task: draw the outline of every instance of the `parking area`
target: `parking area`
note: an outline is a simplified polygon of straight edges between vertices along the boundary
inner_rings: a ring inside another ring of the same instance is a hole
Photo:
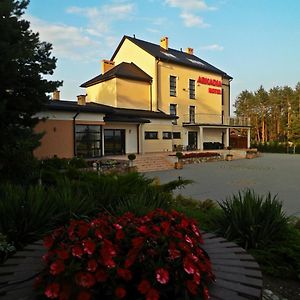
[[[178,178],[180,176],[185,179],[190,179],[195,182],[182,189],[175,192],[192,197],[199,200],[210,199],[221,201],[234,193],[247,188],[253,189],[260,194],[265,194],[269,192],[273,195],[277,194],[279,199],[283,202],[283,207],[288,215],[296,215],[300,217],[300,155],[284,154],[263,154],[259,157],[254,159],[242,159],[231,161],[220,161],[189,165],[185,165],[182,170],[173,170],[145,173],[149,177],[158,177],[162,183]]]

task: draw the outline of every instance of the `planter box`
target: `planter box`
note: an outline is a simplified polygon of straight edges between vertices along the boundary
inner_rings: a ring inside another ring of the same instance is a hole
[[[232,161],[233,157],[233,155],[231,154],[227,154],[225,158],[226,161]]]
[[[185,164],[196,164],[205,162],[214,161],[218,161],[222,160],[221,156],[213,156],[209,157],[199,157],[185,158],[181,159],[182,163]]]
[[[181,162],[175,162],[174,166],[176,170],[177,169],[182,169],[183,167],[183,163]]]

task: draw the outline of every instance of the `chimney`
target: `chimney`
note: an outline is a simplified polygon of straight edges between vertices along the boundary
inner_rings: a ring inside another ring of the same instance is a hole
[[[86,95],[78,95],[77,97],[77,101],[78,105],[86,105]]]
[[[162,39],[161,37],[160,43],[160,47],[166,50],[168,50],[168,37],[163,37]]]
[[[52,100],[60,100],[60,91],[59,90],[55,90],[52,95]]]
[[[186,53],[192,55],[193,55],[194,51],[194,49],[192,48],[188,48],[190,47],[186,48]]]
[[[110,70],[115,66],[115,62],[114,61],[106,60],[102,60],[101,62],[102,70],[102,74],[103,74]]]

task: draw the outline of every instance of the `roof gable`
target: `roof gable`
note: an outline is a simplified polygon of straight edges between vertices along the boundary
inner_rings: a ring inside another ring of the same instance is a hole
[[[151,82],[152,81],[152,77],[150,76],[141,69],[136,65],[134,63],[130,63],[122,62],[105,73],[97,76],[80,85],[80,87],[88,87],[96,84],[101,82],[109,80],[113,78],[123,78],[141,81],[147,82]]]

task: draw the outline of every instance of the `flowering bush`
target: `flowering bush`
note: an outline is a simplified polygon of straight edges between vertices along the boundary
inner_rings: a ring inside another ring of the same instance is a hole
[[[220,155],[219,153],[209,152],[201,152],[197,153],[188,153],[184,154],[182,158],[184,159],[187,158],[194,158],[215,157],[219,157]]]
[[[136,217],[131,213],[127,213],[120,217],[114,217],[104,214],[89,222],[82,220],[72,220],[69,225],[58,229],[44,239],[44,245],[49,250],[43,258],[46,264],[45,270],[36,280],[37,287],[45,298],[64,300],[71,299],[83,300],[100,299],[128,299],[132,300],[143,299],[149,300],[170,299],[209,299],[209,294],[207,286],[214,278],[208,257],[201,248],[202,238],[196,223],[175,211],[169,213],[159,209],[141,217]]]

